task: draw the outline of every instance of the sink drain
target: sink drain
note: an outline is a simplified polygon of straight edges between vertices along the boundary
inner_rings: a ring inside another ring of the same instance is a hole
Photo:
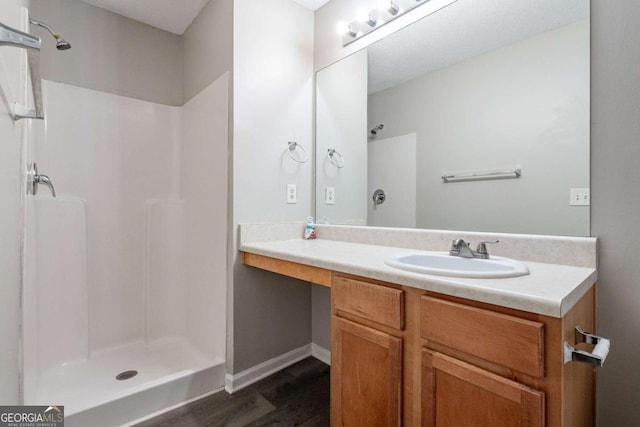
[[[115,378],[115,379],[121,381],[130,379],[134,377],[138,374],[138,372],[134,370],[129,370],[119,373]]]

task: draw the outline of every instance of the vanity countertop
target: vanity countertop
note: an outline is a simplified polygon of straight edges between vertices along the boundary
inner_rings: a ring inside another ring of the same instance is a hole
[[[529,275],[512,278],[486,279],[445,277],[415,273],[394,268],[383,262],[388,256],[415,253],[414,249],[321,239],[309,240],[299,238],[256,242],[242,242],[239,249],[245,252],[316,267],[337,272],[345,273],[426,290],[434,292],[558,318],[563,317],[573,306],[596,283],[597,271],[593,268],[524,261],[530,271]]]

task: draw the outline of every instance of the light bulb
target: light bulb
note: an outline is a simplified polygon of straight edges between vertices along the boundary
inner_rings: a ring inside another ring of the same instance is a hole
[[[400,10],[400,8],[391,0],[381,0],[379,3],[379,9],[383,11],[385,11],[394,16],[398,14]]]
[[[356,34],[353,30],[350,25],[345,22],[341,21],[337,23],[336,28],[337,33],[341,35],[349,35],[355,38]]]
[[[367,11],[363,9],[362,9],[358,11],[357,16],[357,20],[362,23],[365,23],[371,27],[373,27],[377,24],[376,20],[372,18],[370,12]]]

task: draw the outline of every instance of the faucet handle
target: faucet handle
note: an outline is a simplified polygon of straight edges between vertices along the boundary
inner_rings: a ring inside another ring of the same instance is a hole
[[[487,248],[486,249],[486,244],[494,244],[499,243],[499,240],[495,240],[493,241],[482,241],[477,245],[476,252],[480,257],[484,259],[488,259],[489,258],[489,254]]]
[[[456,238],[452,239],[447,239],[452,241],[449,253],[450,255],[455,256],[460,255],[461,251],[466,250],[464,249],[469,250],[469,243],[465,242],[463,239],[459,238]]]
[[[447,236],[443,236],[445,235],[441,236],[440,237],[441,240],[450,241],[455,245],[463,244],[467,243],[462,239],[457,237]]]

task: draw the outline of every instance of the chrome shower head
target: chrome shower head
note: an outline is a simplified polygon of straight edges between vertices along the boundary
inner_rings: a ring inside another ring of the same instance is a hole
[[[59,50],[67,50],[71,48],[71,44],[64,39],[48,25],[42,22],[37,21],[29,18],[29,22],[34,25],[39,26],[45,29],[53,36],[56,41],[56,48]]]
[[[71,48],[71,44],[62,38],[60,37],[57,38],[56,48],[59,50],[67,50]]]
[[[380,124],[374,127],[374,128],[370,130],[370,132],[372,135],[376,135],[378,131],[382,130],[384,126],[383,124]]]

